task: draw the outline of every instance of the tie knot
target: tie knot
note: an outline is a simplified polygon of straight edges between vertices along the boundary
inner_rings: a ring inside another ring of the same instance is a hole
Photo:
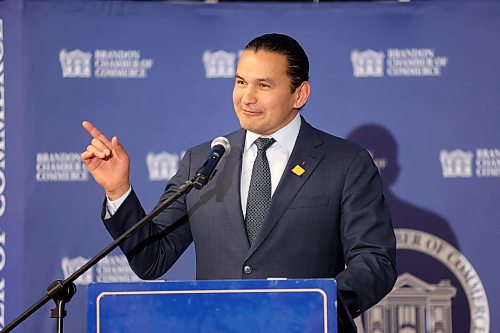
[[[255,140],[255,144],[256,146],[259,151],[266,151],[276,140],[273,138],[263,138],[261,137]]]

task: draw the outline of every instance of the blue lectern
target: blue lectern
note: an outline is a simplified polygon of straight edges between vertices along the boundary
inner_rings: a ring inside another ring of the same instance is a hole
[[[90,285],[88,289],[88,333],[154,333],[165,332],[188,333],[268,332],[337,333],[336,285],[334,279],[284,280],[243,280],[129,283],[100,283]]]

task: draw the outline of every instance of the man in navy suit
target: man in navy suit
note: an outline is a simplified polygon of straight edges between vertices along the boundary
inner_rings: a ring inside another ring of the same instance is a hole
[[[152,279],[162,276],[194,240],[195,244],[197,279],[331,278],[336,279],[339,291],[352,315],[356,316],[376,303],[391,290],[396,278],[395,259],[395,239],[390,217],[384,198],[379,174],[369,154],[361,147],[313,128],[299,114],[308,99],[310,91],[308,58],[301,46],[288,35],[268,34],[256,38],[247,45],[239,58],[233,93],[234,109],[242,128],[226,136],[232,150],[221,163],[214,178],[200,191],[192,191],[180,198],[120,246],[133,269],[140,278]],[[115,239],[146,214],[129,182],[129,157],[115,136],[110,141],[88,121],[82,124],[94,138],[81,157],[93,176],[106,192],[102,215],[107,228]],[[269,168],[271,199],[262,221],[256,229],[246,221],[248,197],[256,195],[250,192],[253,164],[257,157],[256,138],[272,138],[273,144],[263,153]],[[187,151],[176,174],[167,186],[160,202],[173,195],[185,181],[191,178],[205,159],[210,147],[208,141]],[[253,235],[249,238],[249,229],[253,229]]]

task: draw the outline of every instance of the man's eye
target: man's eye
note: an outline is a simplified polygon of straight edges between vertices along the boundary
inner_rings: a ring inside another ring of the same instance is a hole
[[[269,88],[270,87],[269,84],[264,83],[260,83],[260,87],[263,88]]]
[[[243,85],[246,83],[242,80],[236,80],[236,84],[239,85]]]

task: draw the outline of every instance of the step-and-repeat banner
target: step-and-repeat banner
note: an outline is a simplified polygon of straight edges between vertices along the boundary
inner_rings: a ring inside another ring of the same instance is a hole
[[[80,123],[88,119],[110,136],[117,135],[132,157],[132,182],[146,209],[152,209],[169,178],[175,173],[184,150],[193,145],[225,134],[239,126],[232,108],[232,89],[239,52],[250,39],[263,33],[280,32],[292,35],[303,45],[311,60],[312,97],[301,113],[316,127],[364,145],[369,150],[382,175],[397,234],[399,279],[392,293],[363,316],[361,332],[499,332],[500,295],[498,255],[500,251],[500,6],[497,1],[388,3],[265,4],[178,4],[108,1],[0,1],[0,324],[1,328],[42,296],[51,281],[68,276],[111,241],[99,217],[103,194],[78,158],[90,140]],[[69,305],[65,327],[68,332],[86,332],[86,286],[92,282],[138,281],[120,251],[114,251],[77,281],[78,292]],[[51,332],[56,328],[47,304],[17,330],[21,332]],[[194,279],[194,254],[190,248],[164,279],[177,280]]]

